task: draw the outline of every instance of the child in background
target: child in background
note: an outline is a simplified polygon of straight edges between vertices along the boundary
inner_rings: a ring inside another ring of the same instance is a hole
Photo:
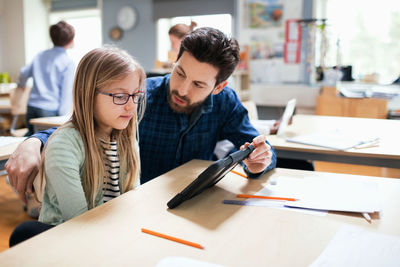
[[[43,51],[37,55],[30,64],[22,68],[19,75],[18,84],[18,88],[25,88],[28,78],[33,77],[33,85],[28,102],[26,118],[26,123],[28,127],[28,131],[25,136],[31,136],[34,132],[34,127],[29,122],[30,119],[35,118],[66,115],[71,110],[72,104],[72,92],[75,68],[75,65],[68,55],[66,50],[73,47],[75,31],[71,25],[63,21],[61,21],[56,24],[52,25],[49,30],[50,36],[54,46],[53,48]]]
[[[127,53],[116,48],[100,48],[91,51],[83,57],[77,69],[74,86],[74,108],[71,120],[58,129],[49,140],[42,155],[43,159],[42,167],[37,179],[45,183],[42,205],[38,222],[34,221],[25,222],[16,228],[10,238],[10,247],[33,236],[79,215],[132,189],[139,184],[140,174],[140,162],[138,148],[138,124],[144,111],[145,103],[145,73],[142,67]]]
[[[197,25],[198,24],[192,21],[190,25],[182,24],[177,24],[171,27],[168,32],[171,44],[171,49],[168,54],[168,60],[170,63],[174,63],[176,61],[179,51],[182,39],[189,33],[193,31],[193,30]]]

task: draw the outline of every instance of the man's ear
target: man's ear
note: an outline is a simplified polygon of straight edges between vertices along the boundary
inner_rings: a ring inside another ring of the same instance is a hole
[[[215,95],[219,94],[226,86],[228,83],[227,81],[223,81],[220,83],[213,89],[212,94]]]

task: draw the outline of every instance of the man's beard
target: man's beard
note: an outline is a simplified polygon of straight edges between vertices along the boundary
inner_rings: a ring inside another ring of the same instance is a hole
[[[168,102],[171,109],[178,113],[185,113],[189,115],[190,114],[198,107],[201,106],[208,97],[208,96],[203,100],[198,102],[192,103],[190,103],[190,100],[185,96],[180,96],[176,90],[171,89],[169,92],[168,97]],[[179,99],[184,101],[188,104],[185,106],[184,107],[177,104],[172,100],[172,96],[174,95],[177,96]]]

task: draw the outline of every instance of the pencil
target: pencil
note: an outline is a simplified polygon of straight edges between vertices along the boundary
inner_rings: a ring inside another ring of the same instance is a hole
[[[364,212],[362,213],[363,217],[367,220],[367,222],[371,223],[371,219],[370,215],[366,212]]]
[[[143,228],[141,228],[141,231],[144,233],[150,234],[156,236],[170,240],[176,242],[190,246],[201,249],[204,249],[204,247],[199,244],[174,237],[160,233],[150,230]]]
[[[265,196],[253,195],[241,194],[237,194],[237,197],[240,198],[257,198],[262,199],[279,200],[291,201],[295,201],[298,200],[294,198],[278,197]]]
[[[231,171],[231,172],[238,175],[243,177],[247,179],[248,177],[245,175],[239,172],[232,170]]]

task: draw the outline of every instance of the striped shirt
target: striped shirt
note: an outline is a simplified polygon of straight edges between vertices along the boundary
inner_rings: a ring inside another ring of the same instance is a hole
[[[104,179],[103,194],[103,201],[104,203],[120,195],[119,172],[120,168],[120,164],[117,152],[117,141],[107,142],[101,139],[101,143],[103,150],[103,157],[106,167],[106,171]]]

